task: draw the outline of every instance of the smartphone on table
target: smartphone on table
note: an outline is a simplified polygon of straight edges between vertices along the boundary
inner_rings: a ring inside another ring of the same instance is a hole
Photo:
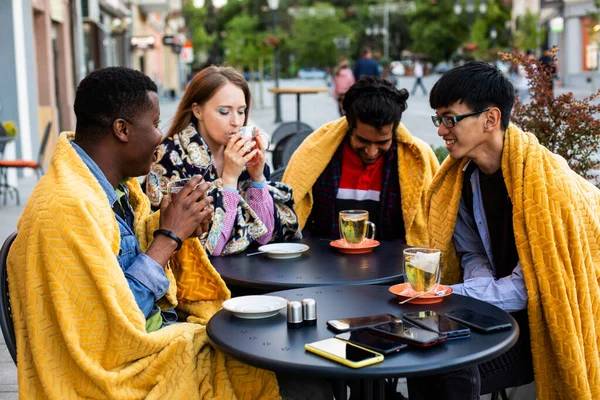
[[[448,337],[448,340],[470,337],[470,330],[467,326],[463,325],[456,321],[449,318],[442,314],[439,314],[434,311],[423,311],[419,312],[404,313],[402,318],[409,322],[428,330],[439,333],[444,334]]]
[[[368,328],[370,330],[375,334],[394,340],[411,345],[422,347],[432,346],[447,341],[447,336],[446,335],[424,329],[405,321],[400,320],[382,324]]]
[[[338,333],[361,328],[377,325],[382,323],[391,321],[400,320],[399,318],[391,314],[379,314],[376,315],[360,317],[346,318],[330,320],[326,322],[328,326],[333,330]]]
[[[335,338],[330,338],[321,341],[305,344],[305,350],[345,365],[352,368],[360,368],[384,361],[384,356],[381,354],[363,347]]]
[[[357,329],[352,331],[341,333],[335,336],[337,338],[345,341],[350,342],[385,355],[393,354],[407,347],[407,345],[403,343],[380,336],[373,333],[364,327],[363,329]]]
[[[509,323],[487,315],[481,314],[473,310],[465,308],[462,308],[445,313],[446,316],[471,328],[485,333],[489,333],[511,329],[511,324]]]

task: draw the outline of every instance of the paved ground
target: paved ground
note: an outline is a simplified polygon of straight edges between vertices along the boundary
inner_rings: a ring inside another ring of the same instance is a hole
[[[404,114],[402,120],[412,134],[436,146],[440,146],[444,143],[438,137],[430,118],[433,113],[428,104],[428,98],[420,91],[408,99],[408,109]],[[301,96],[302,111],[301,120],[316,128],[329,121],[338,118],[337,106],[331,96],[327,93],[306,95]],[[12,232],[16,230],[18,218],[23,209],[24,205],[36,182],[35,177],[27,177],[19,180],[19,187],[21,195],[21,205],[17,206],[14,200],[9,198],[6,205],[0,203],[0,244]],[[261,97],[257,83],[251,83],[251,89],[254,95],[252,111],[250,117],[252,123],[270,135],[276,126],[274,122],[273,95],[265,91],[274,84],[265,81]],[[17,399],[17,377],[16,370],[0,334],[0,400],[11,399]],[[284,121],[294,121],[296,117],[296,97],[292,95],[285,95],[281,97],[283,110],[282,117]],[[325,80],[300,80],[283,80],[279,87],[325,87]],[[161,116],[165,132],[174,114],[177,106],[177,102],[165,101],[161,103]],[[535,399],[534,389],[531,385],[520,389],[515,393],[510,393],[509,398],[516,400]],[[592,93],[590,86],[574,88],[560,88],[556,89],[557,94],[572,90],[579,99]],[[406,87],[411,90],[415,78],[400,78],[399,87]],[[424,83],[428,89],[435,83],[439,76],[424,77]]]

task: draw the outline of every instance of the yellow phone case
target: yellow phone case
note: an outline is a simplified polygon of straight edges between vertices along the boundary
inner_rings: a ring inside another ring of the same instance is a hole
[[[312,343],[305,344],[305,350],[342,364],[352,368],[359,368],[378,363],[383,361],[385,359],[383,355],[374,351],[352,343],[343,341],[339,339],[335,338],[332,338],[321,341]],[[334,340],[342,342],[346,345],[355,347],[366,351],[373,354],[373,357],[356,362],[347,359],[326,351],[326,350],[315,347],[312,345],[328,340]]]

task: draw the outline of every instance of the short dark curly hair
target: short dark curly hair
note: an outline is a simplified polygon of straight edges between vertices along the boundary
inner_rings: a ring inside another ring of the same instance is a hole
[[[393,133],[397,129],[403,113],[407,108],[407,101],[409,94],[406,89],[397,90],[392,83],[382,78],[376,77],[363,77],[354,83],[345,94],[342,105],[351,131],[356,127],[358,121],[374,127],[378,129],[382,127],[393,123]]]
[[[79,139],[98,139],[105,135],[109,132],[114,121],[120,118],[132,122],[152,106],[148,92],[157,92],[157,86],[149,77],[138,71],[123,67],[108,67],[93,72],[82,80],[77,89],[74,105],[74,111],[77,119],[76,128],[76,134]]]

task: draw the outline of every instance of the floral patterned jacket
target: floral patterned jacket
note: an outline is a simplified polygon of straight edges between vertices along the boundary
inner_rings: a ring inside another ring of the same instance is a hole
[[[207,193],[214,198],[213,204],[215,209],[205,248],[210,255],[215,248],[224,225],[225,217],[225,209],[222,182],[218,177],[209,148],[197,131],[194,125],[190,124],[187,128],[162,142],[156,151],[156,158],[146,179],[146,193],[154,210],[158,210],[163,197],[167,192],[167,182],[192,177],[208,166],[209,170],[204,175],[205,181],[213,183]],[[254,241],[267,233],[267,228],[248,204],[246,193],[251,184],[250,176],[244,171],[237,183],[240,194],[240,199],[237,209],[237,215],[229,238],[221,254],[226,255],[242,252]],[[273,199],[274,209],[274,229],[271,241],[285,241],[301,239],[301,233],[296,215],[293,208],[294,204],[291,186],[278,182],[268,182],[267,189]],[[265,165],[265,176],[268,181],[270,175],[269,168]]]

